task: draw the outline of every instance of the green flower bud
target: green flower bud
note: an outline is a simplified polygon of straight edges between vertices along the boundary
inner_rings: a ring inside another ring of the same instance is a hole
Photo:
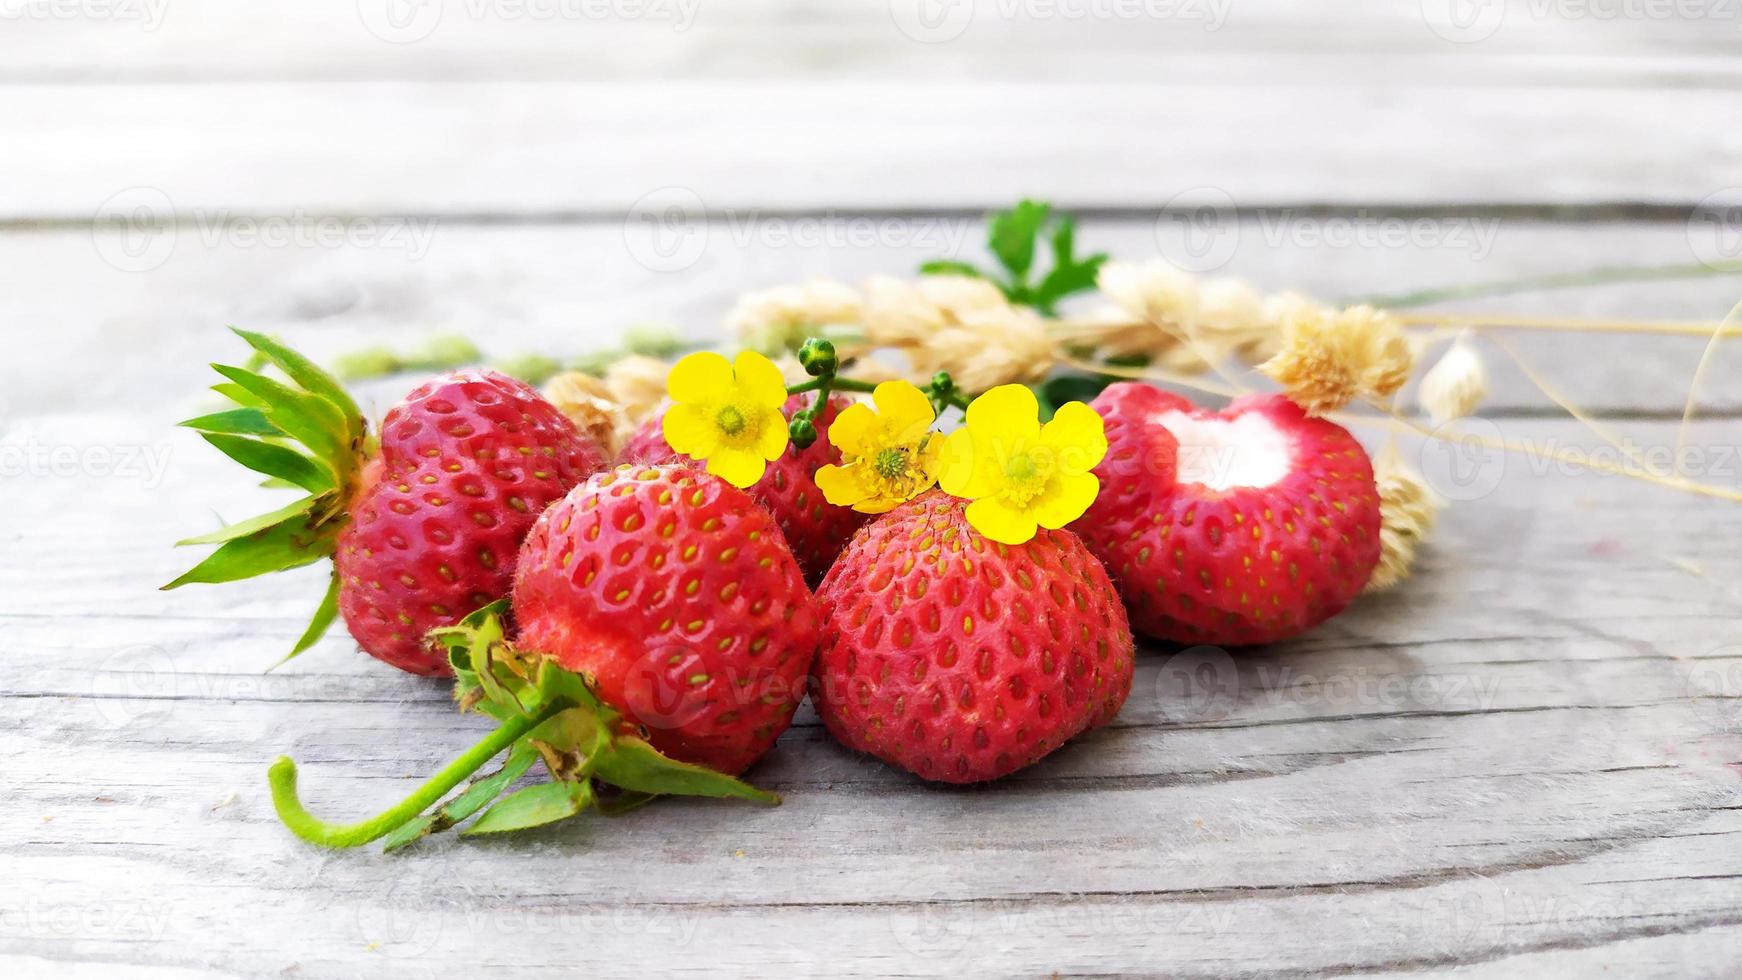
[[[839,367],[839,360],[833,344],[825,339],[813,337],[805,341],[798,351],[799,362],[812,377],[819,377],[835,374]]]
[[[793,418],[789,424],[789,436],[793,445],[802,451],[816,442],[817,433],[812,420],[802,414]]]

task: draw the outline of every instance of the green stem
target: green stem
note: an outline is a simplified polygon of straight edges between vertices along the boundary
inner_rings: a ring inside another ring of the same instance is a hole
[[[1347,298],[1346,303],[1367,303],[1384,308],[1403,308],[1456,300],[1490,297],[1542,290],[1562,289],[1622,282],[1700,278],[1710,276],[1742,274],[1742,259],[1728,261],[1655,266],[1626,266],[1604,267],[1577,272],[1561,273],[1422,290],[1395,294],[1372,294]]]
[[[560,700],[545,706],[536,713],[511,719],[449,764],[398,804],[374,817],[348,825],[331,824],[316,818],[307,811],[298,797],[296,763],[283,755],[270,767],[268,777],[275,809],[281,821],[297,836],[308,842],[332,848],[355,847],[377,839],[417,816],[443,797],[491,759],[510,747],[519,739],[572,704]]]
[[[817,378],[787,387],[788,395],[799,394],[828,389],[861,393],[870,393],[875,391],[876,385],[872,383],[843,377],[834,376],[826,378]]]

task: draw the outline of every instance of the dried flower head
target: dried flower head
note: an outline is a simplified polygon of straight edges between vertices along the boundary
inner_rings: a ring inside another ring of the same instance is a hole
[[[976,393],[1004,384],[1036,381],[1046,376],[1057,362],[1057,347],[1042,318],[1030,309],[1006,305],[1002,309],[973,314],[959,325],[939,331],[922,346],[907,350],[918,374],[927,375],[947,370],[961,389]]]
[[[1337,409],[1359,396],[1379,398],[1391,395],[1407,381],[1413,362],[1410,346],[1395,318],[1371,306],[1357,306],[1333,313],[1330,309],[1310,303],[1295,303],[1279,308],[1282,343],[1279,352],[1258,368],[1283,385],[1287,395],[1310,414],[1317,415]]]
[[[1483,361],[1473,346],[1461,336],[1432,368],[1423,376],[1418,393],[1420,404],[1428,412],[1435,426],[1472,414],[1486,396],[1489,382]]]
[[[1097,286],[1126,316],[1125,323],[1095,336],[1095,343],[1104,355],[1155,354],[1177,346],[1195,334],[1200,298],[1196,278],[1160,259],[1141,262],[1111,261],[1104,264],[1097,277]]]
[[[614,362],[605,373],[604,382],[611,396],[626,412],[632,424],[638,424],[653,414],[665,400],[667,379],[672,366],[663,360],[647,356],[633,355]]]
[[[1367,587],[1367,591],[1381,591],[1392,587],[1408,577],[1419,545],[1431,529],[1441,503],[1421,476],[1404,464],[1395,446],[1388,446],[1374,461],[1375,480],[1380,499],[1381,519],[1381,556]]]
[[[743,294],[726,317],[727,326],[746,347],[770,353],[793,348],[828,325],[859,325],[863,314],[862,300],[858,292],[845,284],[829,280],[817,279],[802,284],[775,287]]]
[[[878,275],[867,282],[864,312],[864,327],[869,341],[878,346],[906,347],[927,343],[940,331],[962,324],[968,319],[989,313],[1000,313],[1009,309],[1009,303],[996,286],[984,280],[962,276],[925,276],[913,281]]]
[[[540,393],[578,427],[605,448],[609,455],[615,456],[628,436],[631,425],[627,412],[616,401],[603,381],[590,375],[575,370],[558,374],[547,381]]]
[[[1280,333],[1264,315],[1264,301],[1254,289],[1243,280],[1231,277],[1219,277],[1204,281],[1199,289],[1197,330],[1204,343],[1214,349],[1228,352],[1250,363],[1263,361],[1274,355],[1280,346]]]

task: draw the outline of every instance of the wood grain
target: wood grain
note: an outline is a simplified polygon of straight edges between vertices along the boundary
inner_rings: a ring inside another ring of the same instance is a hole
[[[834,746],[807,710],[753,778],[787,795],[778,810],[679,801],[495,844],[440,842],[414,855],[320,854],[296,843],[275,824],[261,784],[264,763],[283,750],[300,758],[311,807],[342,815],[387,802],[483,731],[478,720],[454,714],[440,684],[395,674],[331,639],[280,673],[257,672],[293,640],[320,586],[311,578],[164,594],[144,591],[183,561],[162,539],[266,501],[208,453],[177,441],[171,467],[154,487],[95,471],[40,480],[8,514],[0,593],[34,599],[8,608],[1,766],[15,797],[0,849],[22,883],[0,920],[0,951],[23,969],[126,964],[220,974],[405,975],[492,968],[558,976],[583,960],[599,974],[775,969],[809,975],[1074,973],[1397,972],[1456,967],[1509,971],[1521,963],[1571,977],[1593,961],[1682,974],[1742,956],[1741,871],[1733,836],[1742,829],[1742,650],[1720,639],[1742,600],[1732,587],[1742,511],[1623,480],[1487,460],[1499,482],[1443,483],[1443,492],[1471,496],[1450,509],[1416,579],[1295,642],[1257,653],[1152,649],[1143,656],[1131,702],[1114,724],[1003,784],[963,791],[933,789]],[[7,445],[154,445],[165,438],[155,423],[109,414],[29,417],[7,429]],[[1576,424],[1505,420],[1507,437],[1591,444]],[[55,519],[70,496],[104,517],[94,530]],[[1672,441],[1673,425],[1638,421],[1624,427],[1643,446]],[[1734,438],[1727,425],[1703,423],[1690,441],[1713,451]],[[1314,922],[1314,942],[1276,942]],[[1433,475],[1437,449],[1411,449]]]

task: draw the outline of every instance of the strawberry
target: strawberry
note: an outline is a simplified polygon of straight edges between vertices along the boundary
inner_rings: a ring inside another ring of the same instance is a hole
[[[232,581],[334,557],[335,568],[328,594],[291,656],[312,645],[340,612],[362,650],[398,668],[419,674],[449,674],[446,656],[425,635],[508,593],[520,541],[546,506],[606,463],[603,450],[532,389],[500,374],[475,368],[451,372],[414,390],[385,416],[377,449],[357,406],[334,379],[300,355],[261,335],[237,332],[299,387],[241,368],[216,367],[231,383],[217,387],[239,407],[185,423],[239,463],[307,490],[307,496],[280,510],[184,543],[220,543],[219,550],[166,588],[194,582]]]
[[[626,466],[590,478],[540,516],[522,547],[511,604],[520,629],[517,646],[547,654],[561,667],[585,676],[598,697],[622,714],[625,725],[642,727],[649,743],[674,758],[736,775],[764,754],[789,723],[804,690],[804,680],[816,649],[819,617],[796,562],[772,517],[737,488],[692,466]]]
[[[839,741],[931,781],[963,783],[994,779],[1031,765],[1079,733],[1112,719],[1131,690],[1134,644],[1124,610],[1104,569],[1074,533],[1044,530],[1023,545],[995,544],[974,531],[964,516],[965,502],[934,490],[871,522],[854,537],[817,592],[825,626],[811,682],[812,698],[826,726]]]
[[[826,410],[815,420],[816,440],[804,450],[792,445],[777,461],[770,463],[762,480],[752,488],[751,495],[774,515],[810,584],[815,585],[829,569],[847,541],[869,517],[849,508],[829,505],[813,479],[819,467],[841,463],[840,451],[828,441],[828,428],[837,414],[852,403],[846,396],[831,396]],[[643,422],[619,458],[630,463],[659,463],[680,459],[667,444],[662,433],[663,414]],[[787,401],[785,412],[789,416],[808,405],[808,396],[796,395]]]
[[[1096,472],[1103,484],[1095,504],[1074,526],[1114,576],[1138,632],[1169,641],[1226,645],[1263,644],[1293,637],[1341,611],[1365,586],[1380,555],[1380,510],[1370,460],[1348,431],[1325,419],[1310,417],[1283,395],[1255,395],[1241,398],[1220,412],[1198,409],[1181,397],[1142,384],[1122,383],[1109,386],[1092,404],[1105,420],[1110,450]]]

